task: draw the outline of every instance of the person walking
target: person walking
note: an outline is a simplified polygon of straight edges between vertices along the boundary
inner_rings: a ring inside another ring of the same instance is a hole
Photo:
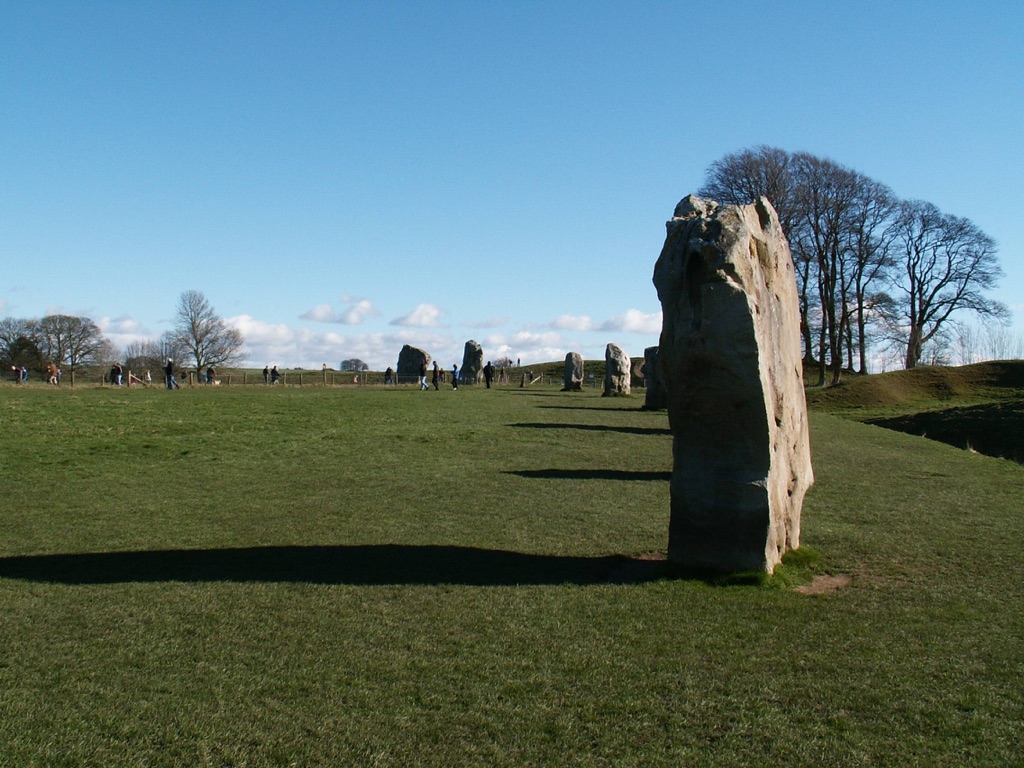
[[[422,360],[419,365],[419,369],[420,387],[421,391],[426,391],[428,388],[426,377],[427,370],[426,365],[426,361]]]
[[[167,358],[167,362],[165,366],[165,373],[167,388],[169,390],[177,389],[179,386],[174,376],[174,367],[172,358]]]
[[[269,383],[269,376],[270,374],[269,369],[266,365],[262,372],[265,384],[266,385],[270,384]]]
[[[276,364],[270,371],[271,384],[276,385],[280,378],[280,372],[279,374]]]
[[[486,388],[491,388],[491,384],[494,377],[494,367],[489,360],[483,370],[484,376],[485,376]]]
[[[436,360],[433,363],[432,381],[435,391],[439,390],[440,379],[440,375],[441,375],[439,366]]]
[[[453,390],[457,391],[458,387],[458,368],[457,364],[453,364],[452,380]]]

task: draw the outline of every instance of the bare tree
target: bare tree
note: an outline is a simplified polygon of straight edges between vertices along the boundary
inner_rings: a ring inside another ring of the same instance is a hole
[[[1010,327],[1000,324],[986,324],[980,327],[970,323],[956,322],[953,347],[957,364],[967,365],[987,360],[1017,360],[1024,359],[1024,334],[1014,332]]]
[[[129,342],[122,351],[122,357],[125,367],[131,370],[139,370],[150,367],[150,360],[155,346],[153,342],[148,340]]]
[[[996,243],[968,219],[944,214],[932,204],[922,201],[902,202],[895,230],[899,261],[892,283],[901,300],[901,325],[905,334],[904,367],[913,368],[921,361],[925,344],[941,332],[954,313],[967,310],[981,317],[1007,322],[1010,312],[1002,303],[987,298],[983,292],[994,287],[1003,272],[996,261]]]
[[[129,343],[123,351],[124,364],[130,371],[159,371],[163,368],[167,358],[181,359],[180,349],[174,349],[162,339],[155,341],[151,339]]]
[[[892,267],[892,260],[889,252],[893,236],[891,224],[898,207],[898,200],[888,187],[861,174],[856,174],[855,191],[849,218],[847,261],[844,265],[844,306],[848,304],[851,310],[845,314],[849,325],[851,314],[856,327],[850,331],[851,342],[857,345],[859,373],[867,374],[868,321],[873,307],[885,298],[880,293]]]
[[[166,341],[171,348],[182,350],[181,355],[186,355],[194,360],[197,371],[212,366],[230,365],[241,361],[244,341],[240,331],[229,327],[215,311],[201,291],[187,290],[180,295],[177,310],[177,324]],[[173,351],[167,357],[174,357]]]
[[[916,366],[928,341],[935,339],[930,359],[948,358],[951,340],[935,338],[952,315],[962,310],[1002,321],[1009,315],[1006,307],[983,296],[1002,274],[995,258],[995,243],[968,220],[943,214],[928,202],[900,202],[888,187],[836,162],[804,152],[790,154],[778,148],[760,146],[726,155],[709,167],[700,194],[726,204],[747,204],[766,195],[778,213],[793,254],[798,289],[805,364],[818,357],[819,385],[825,385],[827,370],[832,384],[840,382],[844,363],[867,373],[868,344],[883,329],[882,341],[899,346],[905,367]]]
[[[705,176],[705,181],[698,194],[722,203],[740,205],[753,203],[761,196],[767,197],[775,209],[786,233],[792,224],[795,213],[794,184],[790,168],[791,156],[787,151],[764,145],[728,154],[710,165]]]
[[[726,155],[709,166],[703,186],[697,191],[700,196],[725,204],[743,205],[752,203],[762,196],[768,198],[779,217],[781,226],[792,246],[797,234],[801,200],[794,175],[793,156],[783,149],[762,145]],[[810,362],[813,356],[813,343],[810,318],[814,311],[815,297],[814,293],[816,261],[800,249],[791,247],[796,274],[805,362]]]
[[[995,360],[1017,360],[1024,359],[1024,335],[1014,332],[1005,325],[993,325],[989,324],[984,327],[984,354],[986,359]]]
[[[796,153],[792,159],[796,190],[796,212],[790,243],[804,258],[815,262],[821,317],[819,332],[819,385],[825,385],[826,359],[831,364],[831,384],[837,384],[841,378],[843,358],[843,342],[842,329],[849,312],[846,298],[850,282],[845,271],[846,258],[851,242],[851,222],[861,177],[855,172],[830,160],[817,157],[808,153]]]
[[[112,347],[95,323],[89,318],[57,314],[46,316],[40,320],[36,327],[40,350],[43,356],[59,364],[67,364],[72,372],[83,366],[105,363],[112,354]]]
[[[972,324],[958,324],[953,342],[953,354],[958,365],[969,365],[980,361],[981,337],[978,331]]]

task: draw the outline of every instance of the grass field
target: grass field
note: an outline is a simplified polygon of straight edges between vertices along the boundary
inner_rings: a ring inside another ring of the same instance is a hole
[[[817,554],[820,572],[851,579],[837,590],[805,595],[783,583],[726,586],[668,576],[655,558],[667,544],[671,442],[665,413],[641,411],[642,397],[610,398],[546,388],[420,392],[410,388],[57,389],[0,385],[0,489],[0,766],[733,766],[1020,765],[1024,740],[1024,514],[1024,466],[817,411],[811,417],[816,482],[804,507],[802,544]]]

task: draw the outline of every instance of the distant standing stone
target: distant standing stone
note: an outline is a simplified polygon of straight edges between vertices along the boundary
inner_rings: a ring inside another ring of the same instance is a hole
[[[483,382],[484,378],[483,370],[484,364],[484,353],[481,345],[476,340],[470,340],[465,343],[461,374],[461,382],[467,384],[478,384]]]
[[[745,570],[772,571],[786,550],[798,547],[802,501],[813,480],[802,373],[798,302],[793,261],[776,213],[765,197],[750,206],[725,206],[690,196],[681,201],[667,227],[667,235],[653,278],[663,310],[663,326],[659,353],[666,379],[673,444],[669,561],[688,567],[729,572]]]
[[[406,344],[402,348],[399,355],[397,366],[398,379],[399,383],[407,383],[419,381],[421,368],[428,367],[431,361],[431,356],[423,350]]]
[[[610,342],[606,347],[605,362],[606,360],[605,373],[604,396],[619,395],[627,395],[631,393],[631,359],[620,347]]]
[[[644,408],[650,410],[660,410],[668,407],[668,395],[663,372],[661,366],[658,346],[653,346],[645,348],[643,372],[646,394]]]
[[[583,389],[584,373],[584,362],[582,357],[579,353],[571,352],[566,355],[565,362],[563,391],[579,391]]]

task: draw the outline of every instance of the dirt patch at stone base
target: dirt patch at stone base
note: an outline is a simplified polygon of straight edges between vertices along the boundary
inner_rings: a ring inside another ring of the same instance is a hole
[[[830,593],[847,586],[851,583],[852,577],[845,574],[840,574],[836,575],[819,575],[814,578],[812,582],[796,588],[796,591],[802,594],[813,595],[820,595]]]

